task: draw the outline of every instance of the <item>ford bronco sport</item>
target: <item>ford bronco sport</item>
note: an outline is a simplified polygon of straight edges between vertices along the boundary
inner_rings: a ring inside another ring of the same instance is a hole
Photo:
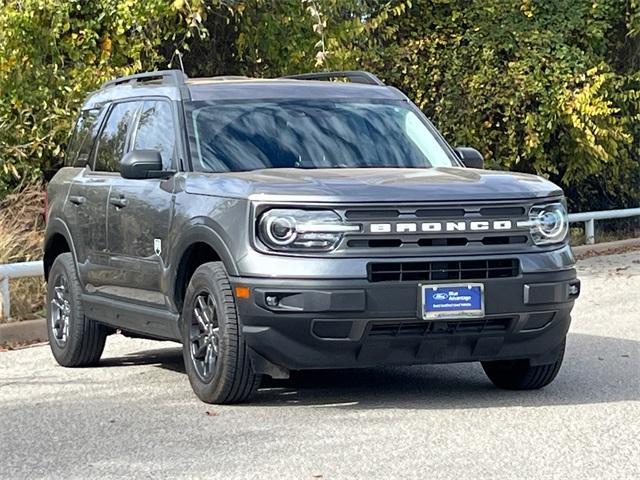
[[[333,72],[267,80],[231,77],[189,79],[181,71],[158,71],[112,80],[85,100],[68,148],[67,163],[50,182],[44,261],[48,290],[48,329],[53,356],[63,366],[86,366],[98,363],[108,335],[118,331],[131,336],[182,342],[186,372],[196,395],[205,402],[228,403],[248,400],[263,374],[285,379],[294,370],[480,361],[490,380],[499,388],[536,389],[551,383],[561,366],[572,307],[581,290],[567,238],[568,223],[565,200],[559,187],[534,175],[483,170],[482,155],[470,148],[451,148],[425,116],[406,96],[368,72]]]

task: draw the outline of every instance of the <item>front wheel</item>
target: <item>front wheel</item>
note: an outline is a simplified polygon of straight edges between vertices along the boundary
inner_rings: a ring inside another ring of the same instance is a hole
[[[221,262],[211,262],[202,265],[195,270],[187,289],[182,314],[182,328],[183,354],[186,372],[195,394],[204,402],[220,404],[239,403],[247,400],[256,390],[261,377],[253,372],[240,326],[234,298],[227,274]]]
[[[496,387],[511,390],[530,390],[539,389],[548,385],[555,379],[561,367],[564,355],[566,341],[563,341],[558,351],[557,359],[552,363],[541,365],[531,365],[529,359],[502,361],[498,361],[482,362],[482,367],[489,378]]]

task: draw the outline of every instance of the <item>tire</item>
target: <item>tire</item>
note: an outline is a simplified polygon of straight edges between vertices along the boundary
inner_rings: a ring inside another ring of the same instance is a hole
[[[548,385],[555,379],[561,367],[564,355],[566,340],[564,340],[559,349],[557,358],[554,363],[531,366],[529,359],[506,361],[502,361],[482,362],[482,366],[485,372],[494,385],[499,388],[511,390],[532,390],[539,389]]]
[[[61,365],[67,367],[81,367],[94,365],[98,363],[104,349],[107,333],[107,328],[85,317],[81,297],[81,288],[71,253],[63,253],[56,258],[49,272],[47,290],[47,315],[49,344],[55,360]]]
[[[194,392],[198,398],[207,403],[222,404],[240,403],[248,400],[258,387],[260,376],[254,373],[242,333],[233,294],[226,271],[221,262],[209,262],[198,267],[191,278],[185,295],[181,323],[185,369]]]

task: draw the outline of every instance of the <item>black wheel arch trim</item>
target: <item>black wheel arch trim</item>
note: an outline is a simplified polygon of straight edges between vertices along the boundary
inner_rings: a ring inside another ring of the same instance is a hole
[[[207,224],[195,224],[187,228],[184,232],[177,240],[171,264],[177,271],[177,266],[189,247],[196,243],[204,243],[208,245],[217,253],[224,265],[229,275],[237,276],[237,268],[231,252],[222,236],[211,226]]]
[[[204,243],[214,250],[230,276],[237,276],[238,272],[237,267],[230,250],[220,234],[214,230],[214,228],[206,224],[196,224],[188,227],[180,237],[176,241],[170,261],[170,273],[169,284],[171,289],[170,296],[172,302],[175,302],[175,293],[177,290],[178,272],[181,261],[191,246],[198,243]]]
[[[55,236],[60,235],[64,238],[68,245],[74,261],[74,265],[79,279],[81,278],[78,266],[75,244],[74,244],[72,236],[68,226],[63,220],[57,217],[52,218],[50,217],[46,227],[43,245],[43,252],[45,257]],[[45,281],[48,277],[48,272],[45,264]],[[80,280],[81,286],[83,282]]]

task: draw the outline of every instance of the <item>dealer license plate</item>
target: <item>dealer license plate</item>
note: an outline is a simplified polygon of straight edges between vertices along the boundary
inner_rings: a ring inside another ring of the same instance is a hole
[[[433,285],[423,284],[419,286],[420,295],[422,307],[422,318],[426,320],[438,319],[465,318],[484,317],[484,285],[477,283],[461,283],[459,284],[441,284]]]

